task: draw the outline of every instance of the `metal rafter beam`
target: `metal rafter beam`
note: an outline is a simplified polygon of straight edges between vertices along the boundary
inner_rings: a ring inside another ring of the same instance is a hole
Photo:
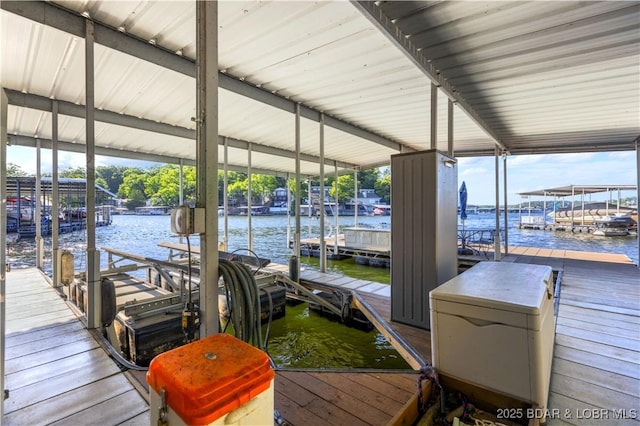
[[[149,120],[105,110],[95,110],[95,120],[106,123],[188,139],[195,141],[195,130]],[[24,93],[9,89],[5,89],[10,105],[48,112],[52,112],[52,100],[38,95]],[[240,149],[248,150],[249,143],[251,143],[253,151],[288,158],[295,159],[295,152],[284,149],[236,139],[228,137],[229,146]],[[80,118],[84,118],[85,110],[83,105],[79,105],[69,102],[58,100],[59,114]],[[308,154],[301,154],[301,160],[320,164],[320,157]],[[357,165],[337,160],[337,165],[341,168],[353,169]],[[219,136],[219,145],[224,145],[224,138]],[[170,163],[176,163],[179,159],[173,159]],[[332,162],[336,160],[328,159]]]
[[[122,52],[182,74],[195,78],[196,74],[195,61],[159,46],[150,44],[146,41],[98,22],[94,22],[95,30],[95,42],[118,51]],[[0,8],[23,17],[84,39],[84,18],[74,12],[68,11],[59,6],[39,1],[1,1]],[[219,87],[288,112],[295,114],[295,102],[250,84],[230,75],[219,72]],[[408,146],[334,117],[325,114],[325,125],[398,151],[415,151]],[[300,104],[300,116],[319,123],[321,112],[310,107]]]
[[[374,1],[355,1],[351,3],[401,50],[420,70],[452,100],[458,104],[469,116],[478,125],[492,138],[500,149],[507,151],[510,149],[503,144],[503,137],[492,129],[489,125],[474,109],[455,88],[448,81],[424,56],[413,44],[411,40],[385,15],[379,5]]]
[[[161,155],[144,153],[133,151],[102,147],[95,147],[96,155],[100,155],[110,157],[122,158],[138,160],[171,164],[180,164],[180,159],[173,157]],[[49,139],[38,138],[21,135],[9,134],[9,142],[11,146],[22,146],[35,148],[38,140],[41,142],[41,149],[52,149],[52,141]],[[64,151],[85,154],[85,145],[59,140],[58,145],[59,150]],[[253,167],[254,173],[270,175],[274,175],[278,177],[287,177],[287,172],[282,172]],[[246,166],[234,165],[227,165],[228,170],[242,173],[246,173]],[[195,160],[182,159],[184,165],[195,166]],[[218,165],[222,169],[223,165]]]

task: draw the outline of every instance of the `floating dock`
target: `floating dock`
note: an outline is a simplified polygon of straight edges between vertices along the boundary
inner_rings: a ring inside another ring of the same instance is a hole
[[[522,247],[513,247],[503,261],[523,263],[546,264],[563,273],[560,293],[549,407],[564,415],[548,424],[583,424],[585,414],[606,411],[608,418],[597,420],[598,424],[637,424],[637,420],[613,417],[640,406],[640,334],[640,270],[624,255]],[[41,424],[58,422],[95,423],[106,425],[132,424],[149,425],[149,414],[146,399],[144,372],[133,371],[121,372],[54,289],[49,286],[39,270],[13,270],[7,274],[8,298],[6,375],[10,397],[5,402],[4,424]],[[373,371],[289,371],[277,370],[275,382],[275,405],[285,420],[294,425],[384,425],[404,410],[415,394],[417,373]],[[390,300],[383,289],[384,285],[303,270],[301,277],[321,281],[333,281],[336,286],[351,287],[407,342],[427,361],[431,359],[430,335],[428,331],[390,321]],[[85,362],[67,362],[83,358]],[[271,264],[275,269],[287,267]],[[25,296],[32,301],[25,304]]]

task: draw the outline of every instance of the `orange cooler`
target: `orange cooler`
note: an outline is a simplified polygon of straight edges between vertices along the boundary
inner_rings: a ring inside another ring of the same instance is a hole
[[[228,334],[216,334],[187,345],[168,351],[157,356],[151,362],[147,375],[147,381],[150,386],[151,425],[155,425],[162,414],[169,425],[216,425],[223,424],[246,425],[274,425],[274,400],[273,383],[274,373],[271,369],[268,356],[258,349]],[[164,414],[161,395],[164,390],[165,397]]]

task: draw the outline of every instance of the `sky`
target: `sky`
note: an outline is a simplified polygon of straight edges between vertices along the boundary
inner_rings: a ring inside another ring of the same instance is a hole
[[[635,151],[623,151],[621,152],[566,154],[548,154],[511,156],[507,157],[508,204],[512,205],[525,200],[516,194],[522,192],[571,185],[637,185],[637,155]],[[466,183],[468,194],[468,203],[472,205],[495,205],[495,157],[490,157],[458,158],[458,184]],[[29,174],[36,174],[36,148],[7,146],[7,162],[19,165],[21,169]],[[59,171],[85,165],[85,154],[60,151],[58,156]],[[122,165],[146,168],[156,164],[142,161],[96,156],[96,166]],[[51,173],[51,151],[43,148],[41,156],[41,173]],[[500,158],[500,203],[503,203],[503,186],[502,167],[504,161]],[[637,195],[636,191],[623,191],[621,198],[633,197]],[[592,201],[606,200],[606,195],[592,195]]]

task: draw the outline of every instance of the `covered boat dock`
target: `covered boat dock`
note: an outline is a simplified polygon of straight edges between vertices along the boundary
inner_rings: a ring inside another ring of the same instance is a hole
[[[571,185],[562,187],[556,187],[518,193],[521,197],[528,200],[528,209],[519,208],[520,218],[518,227],[526,229],[553,230],[565,230],[573,232],[592,232],[596,230],[594,221],[600,218],[604,218],[622,214],[630,217],[628,228],[637,233],[638,217],[638,205],[632,206],[622,206],[620,201],[622,192],[635,192],[638,188],[634,185]],[[543,204],[542,215],[531,215],[531,205],[532,197],[541,197]],[[589,197],[593,194],[603,194],[607,194],[607,200],[599,203],[592,203]],[[559,200],[563,202],[570,201],[570,207],[565,207],[556,212],[556,205]],[[547,208],[550,202],[551,208]],[[578,202],[575,198],[580,197]],[[524,211],[527,215],[523,216]]]
[[[300,205],[300,179],[337,175],[389,164],[392,155],[435,149],[452,158],[483,155],[495,157],[496,206],[505,200],[508,156],[523,154],[634,151],[640,160],[638,55],[640,2],[257,2],[164,2],[4,1],[0,4],[2,88],[0,148],[0,187],[6,188],[6,144],[53,150],[53,198],[58,199],[58,150],[86,153],[87,187],[95,184],[95,155],[101,155],[198,166],[197,207],[206,212],[205,228],[201,235],[202,278],[218,282],[218,169],[296,177],[295,205]],[[572,362],[555,361],[550,407],[567,408],[635,409],[638,405],[638,341],[627,323],[637,324],[637,266],[574,261],[563,263],[574,290],[561,297],[571,300],[570,317],[558,330],[556,344]],[[275,406],[296,423],[343,423],[365,413],[376,400],[348,402],[355,415],[341,417],[355,385],[337,374],[319,384],[318,374],[306,374],[296,386],[293,371],[275,383],[280,400]],[[99,252],[95,243],[95,191],[86,192],[88,314],[81,321],[89,330],[100,329]],[[5,343],[11,298],[4,299],[12,276],[0,270],[1,388],[7,388],[4,365],[10,366]],[[202,337],[218,332],[217,294],[201,286]],[[30,405],[12,402],[10,392],[0,411],[3,420]],[[504,241],[496,241],[494,260],[510,259],[507,233]],[[116,423],[144,421],[144,405],[133,409]],[[558,423],[583,423],[574,410],[575,416],[558,419]],[[0,265],[5,265],[5,238],[0,240]],[[606,327],[586,320],[601,317],[612,321]],[[428,342],[421,328],[406,332]],[[5,208],[0,208],[0,229],[6,229]],[[300,222],[297,214],[294,239],[299,243]],[[73,388],[73,375],[57,379]],[[103,401],[90,400],[91,408],[100,407]],[[496,207],[496,229],[500,227],[500,214]],[[636,425],[637,417],[622,419]],[[53,287],[60,286],[54,273]]]

